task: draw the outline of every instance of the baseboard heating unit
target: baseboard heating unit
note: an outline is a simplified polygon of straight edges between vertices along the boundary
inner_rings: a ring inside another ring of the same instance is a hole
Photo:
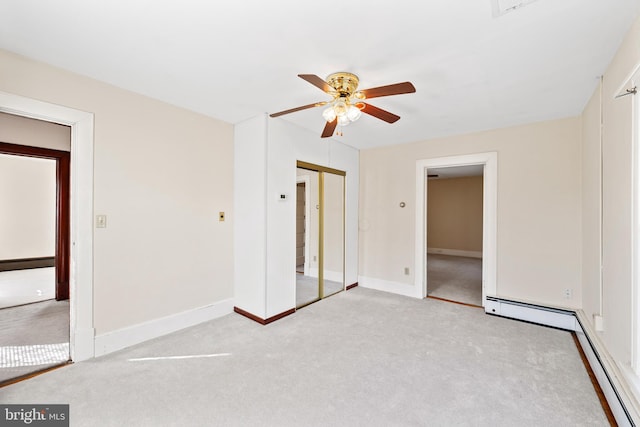
[[[487,314],[514,319],[570,331],[575,333],[596,378],[619,426],[636,426],[640,421],[640,414],[629,386],[626,382],[617,365],[605,349],[599,338],[588,322],[582,310],[574,311],[503,299],[495,297],[486,297],[485,310]]]

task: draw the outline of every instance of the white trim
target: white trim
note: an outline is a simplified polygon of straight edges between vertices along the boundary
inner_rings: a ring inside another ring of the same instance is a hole
[[[335,271],[325,270],[323,276],[325,280],[332,281],[344,284],[344,276],[343,272]],[[303,274],[308,277],[319,278],[319,269],[316,267],[310,267],[307,274]]]
[[[302,175],[296,177],[296,183],[305,183],[305,242],[304,257],[305,257],[303,273],[304,275],[308,276],[310,271],[310,257],[309,252],[310,246],[309,242],[310,220],[310,177],[307,175]],[[297,196],[297,189],[296,194]]]
[[[575,315],[577,320],[575,332],[592,369],[618,424],[622,426],[630,426],[629,417],[636,423],[640,423],[640,405],[625,377],[616,364],[597,334],[592,328],[583,310],[576,310]],[[625,408],[629,413],[628,417]]]
[[[631,292],[632,296],[631,347],[631,368],[636,375],[640,375],[640,325],[637,324],[640,320],[640,95],[634,94],[632,105],[632,193],[631,199],[632,203],[632,281]],[[640,80],[640,69],[637,68],[634,75],[629,79],[630,85],[637,86]]]
[[[574,331],[576,327],[576,322],[574,312],[569,310],[546,307],[508,300],[504,300],[490,297],[486,300],[485,309],[485,313],[520,320],[567,330]]]
[[[479,164],[484,166],[483,191],[483,249],[482,266],[483,282],[482,300],[484,305],[487,296],[495,296],[497,291],[497,151],[484,153],[416,160],[416,175],[415,256],[415,297],[424,298],[427,294],[426,270],[427,266],[426,256],[427,252],[426,235],[427,174],[429,168],[453,167]]]
[[[323,275],[324,279],[324,280],[336,282],[342,284],[344,289],[344,273],[340,271],[337,271],[325,270]]]
[[[414,285],[410,284],[389,281],[371,277],[359,276],[358,281],[358,285],[367,288],[401,295],[420,298],[416,292]]]
[[[189,327],[221,317],[232,313],[234,305],[233,299],[225,299],[214,304],[190,310],[117,330],[95,336],[95,356],[97,357],[174,332]]]
[[[0,111],[23,116],[71,126],[71,207],[70,294],[70,356],[73,361],[80,361],[94,357],[93,290],[93,174],[94,120],[93,114],[0,91]]]
[[[482,258],[482,251],[470,251],[453,249],[439,248],[427,248],[427,254],[439,254],[452,256],[465,257],[478,258]]]

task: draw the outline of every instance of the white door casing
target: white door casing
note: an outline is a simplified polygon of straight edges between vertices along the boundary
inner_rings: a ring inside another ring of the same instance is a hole
[[[487,296],[496,296],[497,290],[497,152],[488,152],[475,154],[441,157],[429,159],[421,159],[416,161],[416,217],[415,262],[415,286],[418,298],[425,298],[427,294],[427,260],[426,218],[427,194],[427,176],[429,168],[435,168],[477,165],[483,165],[483,237],[482,280],[482,303],[483,307]]]

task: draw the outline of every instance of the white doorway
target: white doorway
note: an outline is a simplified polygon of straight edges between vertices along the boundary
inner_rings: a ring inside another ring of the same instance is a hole
[[[483,167],[483,204],[482,234],[483,238],[482,247],[482,306],[485,306],[486,296],[496,296],[497,241],[497,152],[492,152],[485,153],[417,160],[416,165],[416,234],[415,255],[416,287],[419,298],[424,298],[428,295],[427,266],[427,231],[426,227],[427,215],[427,178],[431,169],[479,165]]]
[[[483,179],[484,165],[475,165],[439,168],[429,168],[427,180],[426,228],[427,244],[427,297],[478,307],[482,307],[482,259]]]
[[[28,117],[71,126],[71,211],[70,230],[71,244],[70,293],[71,297],[70,308],[70,350],[71,360],[78,361],[94,358],[93,293],[93,169],[94,119],[93,114],[0,91],[0,111],[21,116]]]

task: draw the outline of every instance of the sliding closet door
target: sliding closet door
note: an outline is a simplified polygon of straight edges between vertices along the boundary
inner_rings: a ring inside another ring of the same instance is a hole
[[[328,296],[344,290],[344,176],[331,173],[322,172],[323,195],[322,228],[323,236],[322,241],[323,247],[322,278],[321,285],[322,297]]]
[[[302,162],[298,162],[297,174],[296,209],[296,307],[298,308],[344,290],[344,260],[345,172]],[[305,212],[304,222],[301,217],[303,203]],[[301,253],[300,247],[304,247],[304,258]],[[304,234],[304,246],[301,241]],[[303,258],[305,263],[300,263]]]
[[[297,168],[296,217],[296,307],[301,307],[321,299],[319,276],[319,240],[320,231],[319,227],[320,219],[320,176],[319,171]]]

